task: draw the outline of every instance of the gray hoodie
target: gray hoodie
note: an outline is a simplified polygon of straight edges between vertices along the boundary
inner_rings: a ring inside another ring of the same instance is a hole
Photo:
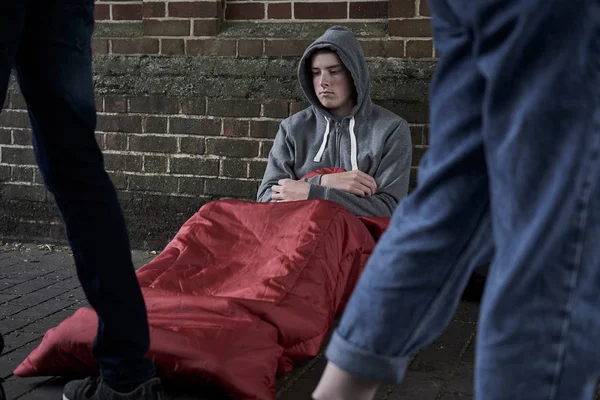
[[[408,192],[412,150],[410,132],[407,122],[390,111],[372,103],[370,96],[371,77],[361,46],[353,33],[344,27],[336,26],[327,30],[324,34],[308,47],[300,61],[298,72],[300,85],[311,106],[282,121],[268,159],[268,164],[258,194],[258,202],[272,202],[272,187],[281,179],[289,178],[297,180],[309,172],[322,168],[343,168],[349,171],[358,169],[373,177],[378,185],[375,195],[362,197],[330,187],[320,186],[321,174],[307,180],[311,185],[308,199],[326,199],[340,204],[357,216],[390,217],[399,202]],[[321,105],[313,89],[311,70],[311,56],[316,50],[325,48],[334,50],[351,74],[357,93],[357,103],[349,116],[342,118],[334,115]]]

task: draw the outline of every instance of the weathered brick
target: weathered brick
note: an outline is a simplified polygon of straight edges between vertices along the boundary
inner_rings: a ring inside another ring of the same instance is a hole
[[[168,121],[167,117],[145,116],[142,120],[142,131],[145,133],[167,133],[167,121]]]
[[[219,18],[210,18],[208,19],[195,20],[193,24],[193,36],[199,37],[208,36],[215,36],[219,33],[221,26],[221,22]]]
[[[267,19],[291,19],[291,3],[269,3],[267,11]]]
[[[112,16],[113,20],[142,20],[142,4],[112,4]]]
[[[373,57],[400,58],[404,57],[404,40],[379,40],[362,40],[361,43],[365,56],[366,57]]]
[[[382,19],[387,18],[388,14],[388,1],[372,1],[366,2],[353,2],[349,3],[349,19]]]
[[[431,16],[431,11],[429,6],[428,1],[422,0],[420,1],[419,14],[421,16]]]
[[[109,96],[105,96],[105,102],[104,106],[106,112],[119,113],[123,113],[127,112],[127,100],[122,97]]]
[[[301,101],[297,102],[292,102],[290,105],[290,115],[292,115],[307,108],[307,107],[311,104],[306,101]]]
[[[171,173],[178,174],[200,175],[213,176],[217,176],[219,173],[219,160],[208,159],[197,157],[173,157],[170,161],[170,169]]]
[[[0,114],[0,126],[5,127],[26,128],[30,127],[30,124],[27,112],[23,111],[7,110],[3,110]]]
[[[238,159],[220,159],[221,169],[220,176],[228,177],[241,178],[247,178],[247,167],[248,163],[246,161]]]
[[[262,141],[261,143],[259,157],[263,158],[267,158],[273,146],[273,142],[271,141]]]
[[[143,155],[143,168],[144,172],[153,173],[164,173],[167,171],[168,159],[166,156],[158,155]]]
[[[180,99],[180,104],[182,113],[188,115],[206,115],[206,99],[202,97],[195,97],[193,98],[186,98]]]
[[[418,166],[423,156],[426,152],[428,148],[427,147],[413,146],[412,153],[412,165],[414,166]]]
[[[175,114],[179,112],[178,100],[174,97],[158,96],[137,96],[129,98],[129,102],[130,112],[135,113],[167,114]]]
[[[218,3],[214,1],[188,1],[184,2],[172,2],[168,3],[169,17],[180,18],[209,18],[217,16],[217,9]]]
[[[220,119],[211,119],[205,118],[201,119],[177,117],[172,117],[170,120],[170,125],[169,129],[170,133],[189,134],[212,136],[220,135],[221,131],[221,123]]]
[[[205,179],[197,177],[178,177],[179,184],[179,188],[178,192],[182,194],[195,195],[201,195],[205,193]]]
[[[109,172],[109,175],[112,182],[116,189],[120,190],[124,190],[127,189],[127,177],[123,172],[117,171],[113,171],[115,172]]]
[[[297,39],[267,39],[265,42],[264,55],[271,57],[297,57],[302,56],[307,47],[313,42],[311,40]]]
[[[129,183],[128,187],[130,190],[145,191],[158,192],[173,193],[177,192],[177,187],[178,185],[177,178],[167,175],[129,175],[128,178]]]
[[[262,179],[267,165],[267,161],[250,161],[249,164],[249,177],[252,178],[258,179]]]
[[[31,146],[32,144],[32,133],[30,129],[13,129],[12,132],[12,144],[17,145],[22,145]]]
[[[143,34],[146,36],[190,36],[190,22],[185,20],[180,21],[174,20],[165,20],[167,21],[148,19],[143,21]]]
[[[258,155],[259,143],[254,141],[224,138],[208,138],[206,141],[206,145],[207,153],[221,156],[242,157],[255,157]]]
[[[11,131],[10,129],[0,128],[0,144],[11,144]]]
[[[148,38],[130,38],[126,39],[112,39],[112,54],[157,54],[159,51],[159,43],[158,39]]]
[[[0,188],[1,193],[3,198],[17,200],[22,200],[37,201],[42,202],[46,200],[46,190],[44,186],[40,185],[9,184],[3,184]]]
[[[244,120],[229,118],[225,118],[227,119],[223,119],[223,136],[248,136],[249,130],[249,120]]]
[[[391,19],[388,23],[388,28],[389,34],[393,36],[412,37],[432,37],[432,28],[430,19]]]
[[[238,55],[242,57],[257,57],[262,56],[263,52],[263,40],[257,39],[239,39],[237,44],[238,48]]]
[[[117,23],[111,22],[100,22],[95,24],[94,33],[95,37],[108,38],[142,37],[143,33],[142,26],[142,21],[122,22]]]
[[[423,144],[425,145],[429,145],[429,132],[430,128],[429,125],[425,125],[423,128]]]
[[[180,148],[182,153],[193,154],[204,154],[205,150],[205,139],[200,137],[199,138],[193,137],[182,137],[181,139]]]
[[[27,167],[15,166],[11,168],[11,180],[17,182],[15,181],[22,182],[33,182],[34,172],[34,167]]]
[[[161,54],[170,55],[181,55],[185,54],[185,43],[183,39],[161,39]]]
[[[93,54],[108,54],[109,52],[109,41],[110,40],[106,39],[93,38],[92,41],[92,50]]]
[[[433,58],[433,42],[430,40],[409,40],[406,44],[406,57],[411,58]]]
[[[14,94],[10,94],[10,106],[12,109],[25,110],[27,109],[27,107],[25,99],[23,95],[19,93],[12,93]]]
[[[187,41],[186,51],[188,55],[213,56],[236,56],[236,41],[232,39],[195,39]]]
[[[412,146],[417,146],[424,145],[423,136],[423,128],[420,126],[411,125],[410,128],[411,136],[411,140]]]
[[[142,169],[142,156],[138,155],[125,154],[105,153],[104,158],[105,166],[107,170],[116,171],[123,171],[140,172]]]
[[[410,1],[390,0],[389,3],[388,14],[389,12],[389,18],[409,18],[414,17],[416,13],[415,8],[415,1]],[[426,0],[421,0],[421,3],[428,1]]]
[[[266,117],[275,118],[284,118],[288,117],[289,113],[289,102],[281,100],[283,101],[275,101],[267,102],[263,103],[262,108],[262,116]]]
[[[108,4],[97,4],[95,5],[94,14],[94,19],[95,21],[106,20],[110,20],[110,5]]]
[[[254,100],[249,100],[239,99],[231,100],[209,99],[208,106],[208,115],[231,117],[258,117],[260,114],[260,104]]]
[[[0,165],[0,182],[8,181],[10,178],[10,172],[11,168],[9,166],[5,165]]]
[[[34,154],[32,148],[12,147],[7,147],[5,146],[0,148],[1,155],[0,160],[2,163],[24,165],[36,165]]]
[[[226,196],[249,199],[256,197],[257,187],[256,181],[243,181],[236,179],[207,179],[206,184],[205,193],[209,195]]]
[[[279,129],[280,123],[279,121],[267,120],[252,120],[250,127],[250,136],[260,138],[275,138],[276,135]]]
[[[133,115],[106,115],[102,114],[98,116],[97,128],[99,131],[110,132],[122,132],[137,133],[141,132],[141,117]]]
[[[225,12],[225,16],[226,20],[257,20],[265,18],[265,3],[240,3],[228,2]]]
[[[166,15],[166,2],[144,2],[142,9],[142,18],[160,18]]]
[[[133,151],[166,153],[175,153],[177,150],[177,139],[173,137],[169,137],[149,135],[147,136],[129,136],[129,149]]]
[[[114,134],[110,133],[105,135],[104,142],[104,148],[108,150],[127,150],[127,135],[120,133],[116,133]]]
[[[294,3],[294,19],[347,19],[347,2],[334,2],[314,3]]]

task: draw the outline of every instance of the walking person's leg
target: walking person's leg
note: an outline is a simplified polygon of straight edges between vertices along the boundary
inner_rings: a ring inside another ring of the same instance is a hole
[[[484,151],[481,114],[485,83],[473,57],[474,43],[465,22],[455,11],[469,9],[471,1],[465,0],[461,7],[453,8],[444,1],[432,2],[434,37],[440,58],[430,91],[430,146],[419,167],[417,188],[400,203],[393,216],[390,227],[380,240],[364,271],[328,348],[327,355],[330,362],[314,394],[315,398],[321,400],[372,399],[378,381],[402,382],[410,355],[434,340],[448,324],[473,269],[491,258],[494,249],[490,223],[487,169]]]
[[[0,2],[0,112],[4,104],[6,98],[8,85],[11,71],[14,66],[19,42],[25,21],[26,11],[28,7],[29,0],[24,0],[20,1],[6,1]],[[0,400],[5,400],[6,396],[2,384],[2,378],[0,378]],[[1,356],[4,348],[4,340],[0,332],[0,354]]]
[[[84,391],[95,390],[108,398],[121,398],[112,391],[127,392],[137,388],[136,394],[129,398],[156,398],[160,384],[155,378],[155,366],[145,355],[149,348],[149,332],[145,305],[132,262],[125,222],[114,187],[104,168],[102,155],[95,138],[96,115],[92,76],[91,39],[93,28],[94,0],[36,0],[28,13],[25,28],[17,57],[18,80],[27,104],[33,131],[33,142],[37,161],[46,185],[54,196],[64,221],[68,240],[73,250],[78,275],[87,298],[99,317],[98,333],[93,346],[93,355],[99,360],[102,380],[98,382],[90,380],[72,382],[65,387],[65,399],[72,400],[83,398]]]
[[[480,2],[474,30],[478,43],[476,55],[480,69],[487,79],[486,99],[484,105],[484,140],[489,168],[492,217],[496,247],[495,261],[490,272],[482,305],[476,352],[476,399],[528,400],[592,399],[599,371],[600,357],[596,341],[600,334],[600,258],[597,247],[600,231],[600,61],[600,1],[582,0],[575,6],[568,0],[532,0],[516,2],[487,0]]]

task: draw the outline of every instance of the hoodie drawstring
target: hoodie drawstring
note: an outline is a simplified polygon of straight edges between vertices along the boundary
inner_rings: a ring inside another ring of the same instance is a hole
[[[355,134],[354,130],[355,122],[355,120],[353,116],[350,121],[349,128],[350,133],[351,149],[351,162],[352,170],[358,170],[357,161],[357,143]]]
[[[327,122],[326,128],[324,136],[323,141],[319,150],[317,154],[314,159],[314,162],[320,162],[326,146],[330,130],[330,121],[326,116],[325,118]]]
[[[351,164],[352,170],[358,170],[357,159],[357,143],[355,134],[354,130],[355,124],[355,120],[353,116],[350,121],[349,127],[351,146]],[[321,162],[322,156],[325,150],[325,149],[330,131],[330,120],[325,116],[327,123],[325,132],[323,140],[319,150],[317,154],[314,159],[314,162]]]

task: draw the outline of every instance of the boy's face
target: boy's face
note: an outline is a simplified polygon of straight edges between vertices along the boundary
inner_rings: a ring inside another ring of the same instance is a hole
[[[322,105],[336,115],[345,116],[350,114],[355,104],[354,84],[350,73],[341,61],[335,52],[325,51],[316,52],[312,57],[311,63],[313,82],[313,87],[318,98]]]

